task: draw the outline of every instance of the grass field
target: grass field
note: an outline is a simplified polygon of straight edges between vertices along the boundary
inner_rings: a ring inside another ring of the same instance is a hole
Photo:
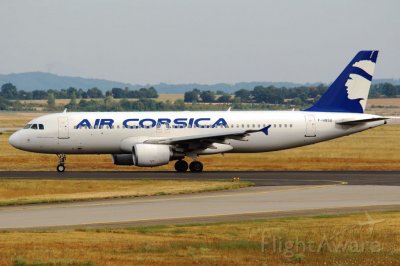
[[[0,128],[21,128],[28,122],[33,119],[42,115],[44,115],[47,113],[35,112],[17,112],[19,113],[11,112],[1,112],[0,115]]]
[[[400,116],[400,98],[380,98],[378,99],[369,99],[367,103],[367,105],[366,112],[379,115],[398,116]]]
[[[309,146],[282,151],[266,153],[248,154],[233,154],[202,156],[201,159],[205,166],[205,170],[315,170],[400,170],[400,125],[386,125],[381,127],[345,137]],[[18,150],[8,144],[9,133],[0,134],[0,171],[13,170],[54,170],[58,161],[56,156],[31,153]],[[122,171],[131,170],[173,170],[173,161],[169,165],[153,168],[140,168],[129,166],[113,166],[110,155],[69,155],[67,162],[67,171],[88,170],[117,170]],[[37,113],[0,113],[0,127],[21,127],[32,118],[41,115]]]
[[[359,225],[367,220],[365,214],[306,217],[203,225],[158,226],[118,229],[83,229],[63,231],[17,232],[4,232],[0,234],[1,265],[79,265],[400,265],[400,212],[381,212],[369,214],[372,218],[382,220],[373,227]]]
[[[377,98],[373,99],[368,99],[367,106],[377,105],[386,106],[396,106],[400,108],[400,98]]]
[[[249,182],[206,181],[188,181],[166,180],[16,180],[0,179],[0,206],[57,202],[64,202],[80,200],[131,197],[158,195],[179,194],[232,189],[249,186]]]

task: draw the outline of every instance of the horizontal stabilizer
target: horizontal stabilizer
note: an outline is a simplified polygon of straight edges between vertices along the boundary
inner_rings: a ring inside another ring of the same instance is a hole
[[[373,118],[359,119],[347,119],[341,120],[336,122],[336,124],[343,125],[356,125],[364,123],[371,122],[380,121],[390,119],[389,117],[371,117]]]

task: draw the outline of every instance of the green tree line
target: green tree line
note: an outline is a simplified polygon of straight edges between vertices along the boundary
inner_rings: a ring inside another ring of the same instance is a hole
[[[36,90],[29,92],[22,90],[18,90],[16,86],[11,83],[6,83],[1,86],[0,96],[8,100],[43,100],[48,99],[49,95],[53,95],[57,99],[70,99],[74,97],[79,98],[85,99],[104,98],[108,96],[112,96],[114,98],[158,98],[158,94],[156,90],[152,87],[148,88],[142,88],[138,90],[131,90],[128,88],[114,88],[104,93],[98,88],[92,88],[85,90],[81,89],[77,89],[73,87],[67,89],[55,90]]]
[[[57,110],[63,108],[67,108],[72,111],[152,111],[205,110],[223,110],[230,106],[237,110],[256,109],[285,109],[294,107],[301,108],[308,106],[317,101],[322,94],[326,91],[327,87],[324,85],[309,87],[305,86],[293,88],[279,88],[272,86],[267,87],[257,86],[253,90],[241,89],[231,94],[220,91],[215,92],[211,91],[202,91],[195,89],[184,94],[184,100],[178,100],[174,102],[166,101],[167,102],[156,101],[152,98],[158,98],[158,92],[153,87],[134,90],[114,88],[104,94],[103,92],[96,88],[89,89],[85,91],[81,89],[69,88],[58,91],[54,90],[31,92],[30,96],[27,96],[25,91],[19,90],[10,82],[1,86],[0,95],[0,110],[35,110],[38,104],[22,104],[19,100],[31,99],[34,95],[41,100],[46,99],[48,104],[44,107],[48,110]],[[400,87],[389,83],[372,85],[370,96],[371,98],[398,97],[400,94]],[[56,106],[56,99],[70,99],[70,102],[64,106]],[[137,98],[138,100],[130,100],[130,98]]]
[[[321,84],[318,86],[303,86],[291,88],[279,88],[272,86],[265,87],[261,86],[256,86],[253,90],[243,89],[236,91],[232,95],[221,92],[219,96],[216,96],[219,94],[212,91],[202,91],[195,89],[184,94],[184,101],[190,103],[214,103],[256,103],[279,104],[291,104],[299,106],[311,104],[320,98],[321,96],[327,89],[326,85]],[[392,98],[400,96],[400,85],[395,85],[387,83],[372,85],[369,98]]]

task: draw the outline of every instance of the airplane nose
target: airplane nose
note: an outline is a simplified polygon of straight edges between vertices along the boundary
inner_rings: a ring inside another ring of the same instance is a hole
[[[20,138],[18,132],[16,132],[12,134],[9,138],[9,144],[16,148],[20,148],[17,146],[19,146]]]

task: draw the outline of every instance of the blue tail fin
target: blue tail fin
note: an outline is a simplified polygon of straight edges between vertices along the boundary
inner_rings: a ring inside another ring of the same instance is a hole
[[[334,112],[342,112],[363,113],[366,105],[376,62],[377,61],[378,51],[360,51],[347,66],[339,76],[322,96],[316,104],[304,111]]]

